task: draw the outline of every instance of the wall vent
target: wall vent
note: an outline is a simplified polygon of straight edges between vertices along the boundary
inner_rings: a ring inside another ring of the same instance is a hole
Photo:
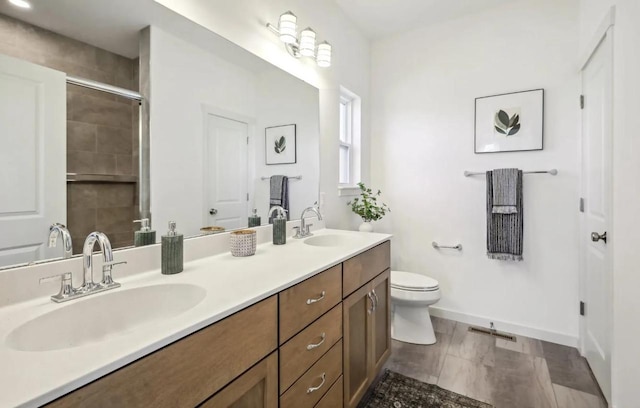
[[[469,326],[468,331],[479,334],[487,335],[503,339],[509,341],[513,342],[517,342],[516,336],[506,333],[501,332],[494,330],[489,329],[475,326]]]

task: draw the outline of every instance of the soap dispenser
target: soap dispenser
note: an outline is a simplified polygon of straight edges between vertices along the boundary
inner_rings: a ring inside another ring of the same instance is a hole
[[[249,228],[253,227],[257,227],[261,225],[261,217],[257,215],[257,209],[253,208],[252,215],[248,217],[248,226]]]
[[[283,207],[279,206],[275,206],[271,208],[269,214],[269,218],[272,219],[272,240],[274,245],[282,245],[286,244],[286,225],[287,221],[286,216],[286,211]],[[277,213],[275,217],[272,216],[275,211]]]
[[[167,275],[179,273],[183,271],[183,235],[176,232],[176,221],[169,221],[169,230],[166,235],[161,237],[161,273]]]
[[[149,218],[144,218],[142,219],[132,221],[135,223],[140,223],[141,227],[139,231],[134,231],[134,246],[138,247],[147,245],[156,244],[156,232],[151,230]]]

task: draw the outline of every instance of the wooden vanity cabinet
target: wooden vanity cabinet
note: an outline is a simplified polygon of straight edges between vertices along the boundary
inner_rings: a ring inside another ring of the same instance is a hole
[[[157,351],[64,396],[46,405],[52,408],[82,407],[93,408],[109,408],[116,407],[193,408],[204,402],[257,363],[277,349],[277,296],[272,296]],[[277,367],[275,375],[271,374],[269,386],[277,385]]]
[[[222,407],[239,408],[278,408],[278,352],[276,351],[234,381],[204,403],[198,408],[218,408]]]
[[[343,292],[350,293],[343,301],[343,339],[344,349],[343,356],[344,408],[356,407],[382,368],[391,353],[390,321],[391,317],[389,252],[391,247],[388,241],[345,262],[343,276]],[[350,288],[359,287],[354,291],[344,290],[347,284]]]
[[[48,404],[49,408],[85,407],[96,408],[106,407],[211,408],[321,408],[356,407],[390,355],[390,241],[379,245],[163,348],[64,396]]]

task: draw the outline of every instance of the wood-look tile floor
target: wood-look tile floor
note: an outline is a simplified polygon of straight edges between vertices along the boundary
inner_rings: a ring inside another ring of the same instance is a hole
[[[425,382],[436,384],[441,387],[491,404],[496,408],[607,408],[585,358],[579,355],[577,349],[517,335],[516,343],[468,331],[468,325],[450,320],[432,317],[437,340],[435,345],[423,346],[393,341],[391,356],[386,364],[388,369]]]

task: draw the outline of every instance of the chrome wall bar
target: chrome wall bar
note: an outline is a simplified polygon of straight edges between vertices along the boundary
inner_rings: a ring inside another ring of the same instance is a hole
[[[523,171],[523,174],[549,174],[553,176],[557,175],[559,170],[555,169],[550,169],[552,170],[536,171]],[[480,175],[484,175],[487,173],[485,172],[476,172],[464,171],[464,176],[467,177]]]
[[[302,176],[300,175],[298,176],[292,176],[288,177],[288,179],[292,179],[301,180],[302,178]],[[265,176],[261,177],[261,180],[270,180],[270,177],[266,177]]]
[[[133,100],[142,101],[142,96],[140,93],[126,89],[95,81],[78,77],[67,75],[67,83],[84,87],[116,95],[127,98]]]
[[[462,250],[462,245],[460,244],[456,244],[455,246],[451,246],[439,245],[437,242],[433,241],[432,244],[433,248],[438,249],[454,249],[460,251]]]

